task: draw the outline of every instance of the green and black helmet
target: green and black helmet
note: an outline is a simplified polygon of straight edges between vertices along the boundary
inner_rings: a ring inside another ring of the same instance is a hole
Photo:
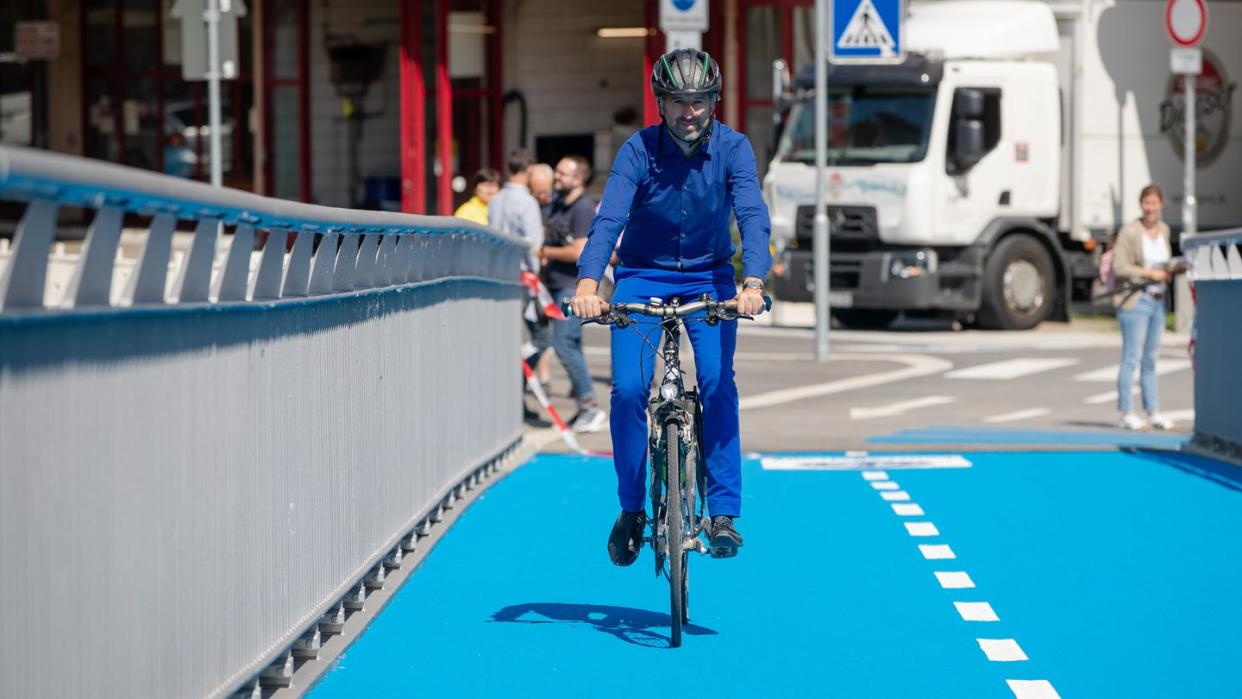
[[[701,96],[717,98],[720,92],[722,79],[719,68],[715,60],[704,51],[688,48],[684,48],[667,52],[655,62],[651,78],[651,88],[657,99],[668,96]]]

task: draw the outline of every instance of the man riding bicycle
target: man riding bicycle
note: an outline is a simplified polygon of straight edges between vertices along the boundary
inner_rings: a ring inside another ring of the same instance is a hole
[[[663,55],[654,66],[650,84],[660,108],[662,124],[648,127],[628,139],[616,158],[578,266],[578,283],[571,307],[580,318],[600,317],[605,302],[597,295],[598,284],[623,229],[613,303],[683,300],[692,302],[705,293],[721,301],[737,296],[737,313],[754,314],[764,309],[763,284],[771,262],[768,246],[771,219],[761,197],[753,151],[746,137],[713,118],[722,85],[718,64],[704,51],[680,48]],[[610,421],[621,511],[607,541],[610,558],[616,565],[629,566],[639,556],[646,520],[644,505],[647,446],[647,403],[659,334],[659,324],[611,330],[612,384]],[[710,547],[728,557],[743,543],[732,521],[740,515],[741,487],[738,400],[733,368],[737,323],[688,323],[703,414],[703,449],[707,471],[707,503],[711,514]],[[731,261],[735,251],[729,232],[729,211],[735,213],[742,240],[743,289],[738,295]]]

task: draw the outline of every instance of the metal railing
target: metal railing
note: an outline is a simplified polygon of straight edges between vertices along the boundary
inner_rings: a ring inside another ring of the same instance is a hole
[[[1242,344],[1242,228],[1214,233],[1183,237],[1180,244],[1189,264],[1189,275],[1194,285],[1197,302],[1194,327],[1195,349],[1195,433],[1189,445],[1192,450],[1242,464],[1242,353],[1238,352]]]
[[[0,696],[198,697],[224,695],[287,683],[295,658],[313,656],[321,635],[383,583],[385,571],[460,492],[494,470],[520,439],[520,384],[514,360],[520,340],[518,263],[526,244],[458,219],[345,210],[279,201],[94,161],[0,146],[0,198],[25,204],[12,246],[0,251],[0,604]],[[80,250],[56,240],[59,208],[83,207],[93,214]],[[141,251],[128,256],[130,238]]]

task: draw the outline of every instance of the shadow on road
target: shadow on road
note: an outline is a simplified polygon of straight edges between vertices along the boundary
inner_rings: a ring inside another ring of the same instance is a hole
[[[1242,468],[1226,462],[1191,454],[1176,452],[1140,449],[1125,449],[1124,451],[1138,457],[1153,461],[1211,481],[1229,489],[1242,492]]]
[[[557,624],[570,623],[587,624],[626,643],[646,647],[669,647],[671,642],[670,636],[650,630],[657,628],[666,629],[670,627],[670,615],[632,608],[602,605],[554,603],[526,603],[505,607],[494,614],[489,621],[532,624]],[[714,630],[688,623],[683,632],[689,635],[717,635]]]

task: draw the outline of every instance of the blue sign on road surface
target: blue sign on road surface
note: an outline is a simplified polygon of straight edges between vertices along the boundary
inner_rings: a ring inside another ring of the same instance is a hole
[[[830,0],[830,24],[831,34],[828,47],[830,63],[898,63],[905,60],[904,22],[905,16],[905,0]]]

